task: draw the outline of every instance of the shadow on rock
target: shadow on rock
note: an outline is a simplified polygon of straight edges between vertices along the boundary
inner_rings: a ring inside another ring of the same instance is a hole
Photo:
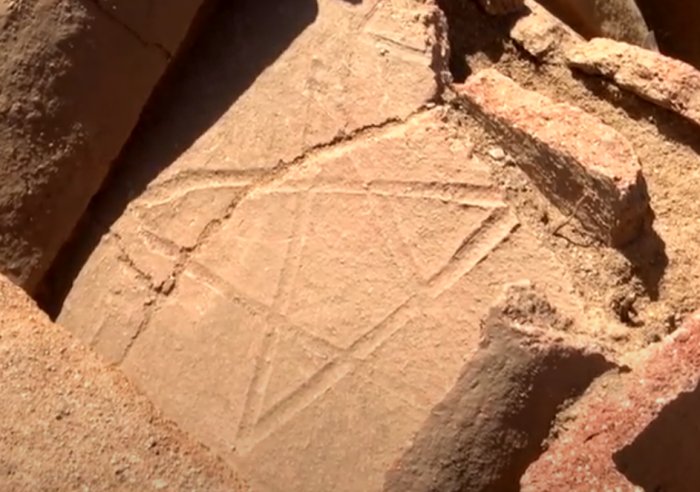
[[[653,302],[659,300],[659,288],[669,262],[664,241],[653,228],[653,216],[638,239],[631,243],[620,249],[620,251],[631,264],[633,275],[641,281],[646,293]]]
[[[216,122],[251,85],[317,17],[318,5],[316,0],[242,0],[216,2],[203,18],[180,56],[164,78],[142,115],[140,122],[99,194],[94,197],[88,210],[73,234],[73,240],[67,241],[36,298],[43,309],[53,317],[57,315],[77,274],[102,237],[122,214],[129,202],[139,195],[158,174],[173,162]]]
[[[662,2],[657,0],[636,0],[639,7],[649,27],[654,31],[656,39],[662,52],[679,59],[683,60],[700,68],[700,37],[697,32],[698,24],[700,20],[700,2],[685,0],[666,0]]]
[[[498,62],[504,54],[506,45],[510,40],[510,31],[515,22],[521,14],[516,14],[497,16],[486,14],[477,4],[476,0],[438,0],[438,4],[445,14],[448,20],[448,36],[450,48],[449,68],[455,82],[462,83],[473,72],[466,59],[468,56],[478,53],[482,53],[488,57],[491,62]]]
[[[612,456],[617,468],[628,480],[646,491],[653,492],[657,491],[692,492],[697,490],[700,482],[700,469],[697,465],[700,454],[700,424],[697,417],[700,412],[700,385],[691,392],[682,394],[674,401],[668,404],[651,424],[630,444]]]

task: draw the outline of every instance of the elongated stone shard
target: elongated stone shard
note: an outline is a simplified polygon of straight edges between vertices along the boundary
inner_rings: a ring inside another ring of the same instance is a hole
[[[465,84],[457,86],[457,90],[472,113],[495,131],[511,154],[517,156],[516,162],[545,196],[564,212],[575,216],[584,226],[604,242],[614,246],[621,246],[635,239],[650,216],[649,198],[645,180],[637,157],[629,142],[615,130],[582,110],[571,105],[556,102],[538,93],[524,89],[511,79],[492,69],[487,69],[469,78]]]
[[[634,46],[612,40],[600,38],[572,46],[566,52],[568,65],[588,73],[601,75],[612,80],[618,85],[657,105],[675,112],[700,126],[700,71],[685,62]]]

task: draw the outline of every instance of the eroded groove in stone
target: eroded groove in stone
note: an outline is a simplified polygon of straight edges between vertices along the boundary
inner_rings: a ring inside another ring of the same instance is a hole
[[[612,80],[618,85],[655,104],[673,111],[700,126],[700,72],[689,64],[660,54],[627,44],[601,38],[570,47],[567,51],[567,61],[571,66],[589,73],[601,75]]]
[[[603,355],[587,348],[565,334],[572,322],[558,313],[528,282],[508,286],[504,300],[492,308],[482,327],[482,340],[480,350],[470,361],[454,387],[442,402],[436,406],[407,451],[387,474],[384,490],[388,492],[461,491],[492,491],[517,490],[519,481],[529,463],[536,459],[559,408],[565,401],[582,393],[592,380],[613,366]]]
[[[635,239],[650,216],[649,199],[645,180],[637,158],[629,142],[620,134],[594,117],[571,105],[556,102],[535,92],[524,89],[507,77],[492,69],[487,69],[472,77],[464,84],[456,87],[462,100],[476,117],[495,130],[504,145],[516,158],[517,163],[546,197],[566,213],[574,215],[583,225],[601,240],[614,246],[621,246]]]

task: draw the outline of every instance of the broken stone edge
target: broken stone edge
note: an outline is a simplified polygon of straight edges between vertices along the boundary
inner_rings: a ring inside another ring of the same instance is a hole
[[[486,69],[469,78],[464,84],[456,85],[457,102],[497,136],[503,146],[513,155],[518,156],[516,162],[541,192],[564,213],[576,217],[584,227],[606,244],[616,247],[621,247],[635,240],[652,218],[646,182],[637,157],[630,143],[617,131],[580,109],[565,103],[558,103],[536,92],[525,89],[509,78],[492,69]]]

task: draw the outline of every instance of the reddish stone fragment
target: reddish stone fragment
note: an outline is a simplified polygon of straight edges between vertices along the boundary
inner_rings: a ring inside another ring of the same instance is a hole
[[[564,212],[572,214],[588,229],[605,242],[618,247],[636,238],[650,214],[649,201],[646,184],[637,158],[629,142],[615,130],[583,111],[568,104],[557,103],[538,93],[524,89],[507,77],[490,68],[473,76],[457,89],[477,118],[481,119],[498,133],[518,164],[545,196]]]
[[[694,67],[679,60],[664,56],[659,53],[607,39],[600,38],[576,45],[567,50],[567,57],[569,65],[589,73],[598,74],[611,79],[618,85],[653,103],[676,112],[695,123],[700,125],[700,73]]]
[[[526,472],[521,483],[523,491],[565,490],[630,490],[635,486],[648,490],[695,490],[698,476],[696,464],[700,430],[697,423],[697,410],[700,406],[700,395],[697,388],[700,380],[700,311],[687,321],[684,326],[665,342],[650,349],[629,372],[609,381],[607,387],[599,386],[588,394],[575,408],[577,419]]]

